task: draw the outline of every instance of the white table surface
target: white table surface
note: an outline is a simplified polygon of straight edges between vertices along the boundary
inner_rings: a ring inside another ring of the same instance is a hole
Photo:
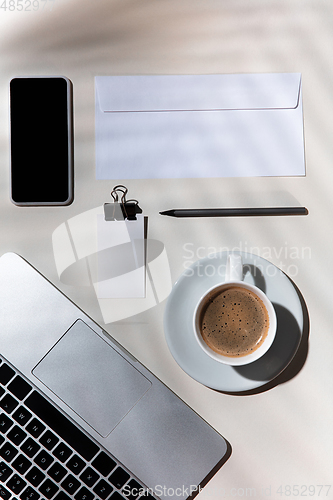
[[[0,10],[0,254],[9,251],[18,252],[101,325],[229,441],[232,447],[232,455],[197,498],[216,499],[226,497],[280,498],[302,496],[333,499],[333,383],[332,284],[330,259],[333,247],[331,224],[333,173],[333,4],[328,0],[116,0],[55,0],[52,12],[50,0],[42,11],[42,0],[38,11]],[[52,232],[64,221],[108,201],[112,187],[123,180],[96,181],[94,154],[94,75],[126,74],[201,74],[202,73],[302,72],[306,163],[306,178],[237,178],[202,180],[133,180],[126,182],[131,196],[139,200],[149,220],[149,238],[160,241],[166,248],[173,284],[185,269],[186,261],[204,257],[213,250],[239,248],[262,255],[289,274],[303,295],[310,317],[309,340],[279,379],[255,394],[233,395],[213,391],[190,378],[175,362],[168,349],[163,330],[165,301],[142,313],[104,326],[93,290],[62,283],[57,276],[52,247]],[[23,74],[64,74],[72,80],[74,87],[75,135],[75,202],[69,207],[23,208],[14,206],[9,198],[8,83],[13,76]],[[160,216],[159,211],[172,208],[210,206],[250,206],[281,203],[292,197],[309,210],[307,217],[204,219],[179,220]],[[189,258],[189,249],[195,254]]]

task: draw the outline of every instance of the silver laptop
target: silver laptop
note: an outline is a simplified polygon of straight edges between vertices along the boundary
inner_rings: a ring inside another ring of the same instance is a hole
[[[230,447],[222,437],[160,381],[20,256],[8,252],[0,258],[0,465],[1,497],[5,500],[13,498],[23,500],[135,500],[141,496],[184,499],[197,493],[223,464],[230,454]]]

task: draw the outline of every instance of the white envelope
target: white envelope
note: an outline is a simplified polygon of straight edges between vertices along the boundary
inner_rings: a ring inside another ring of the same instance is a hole
[[[253,176],[294,176],[305,175],[301,75],[297,73],[277,73],[273,74],[199,75],[121,76],[95,76],[96,122],[96,179],[163,178],[183,178]]]

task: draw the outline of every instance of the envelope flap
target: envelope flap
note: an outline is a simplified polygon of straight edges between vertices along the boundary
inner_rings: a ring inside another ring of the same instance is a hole
[[[133,112],[213,110],[285,109],[295,108],[298,106],[301,82],[301,75],[297,73],[273,73],[267,74],[202,75],[165,75],[143,76],[95,76],[96,97],[102,112]]]

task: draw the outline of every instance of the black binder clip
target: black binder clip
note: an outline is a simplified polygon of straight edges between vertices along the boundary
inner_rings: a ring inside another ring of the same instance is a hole
[[[142,210],[139,206],[138,201],[133,199],[129,200],[126,200],[126,195],[128,190],[125,186],[121,185],[116,185],[111,192],[111,195],[114,201],[113,203],[104,203],[104,209],[105,221],[125,220],[123,219],[132,220],[137,220],[136,214],[141,214]],[[121,193],[120,203],[119,201],[119,194],[117,193]]]

